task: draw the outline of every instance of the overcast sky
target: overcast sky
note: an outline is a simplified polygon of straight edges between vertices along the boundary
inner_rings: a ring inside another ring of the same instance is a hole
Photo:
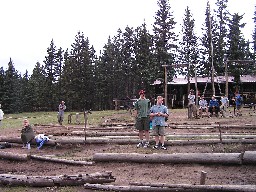
[[[155,14],[158,9],[157,0],[2,0],[0,3],[0,16],[1,20],[0,41],[0,64],[6,71],[11,56],[14,63],[14,68],[23,74],[27,68],[30,75],[37,61],[43,64],[43,60],[47,54],[46,50],[49,46],[52,38],[57,48],[61,47],[65,50],[71,48],[71,44],[74,43],[75,35],[80,31],[84,33],[85,37],[88,37],[91,45],[93,45],[97,52],[102,49],[108,38],[116,35],[119,27],[122,31],[127,26],[135,28],[139,26],[145,21],[149,29],[152,29]],[[207,0],[169,0],[176,22],[177,32],[182,22],[186,6],[189,6],[196,23],[196,30],[200,31],[205,18],[205,12]],[[256,0],[229,0],[229,12],[234,13],[244,14],[243,22],[247,23],[244,32],[245,38],[251,40],[254,26],[252,19],[254,15]],[[214,8],[216,0],[210,0],[212,10]]]

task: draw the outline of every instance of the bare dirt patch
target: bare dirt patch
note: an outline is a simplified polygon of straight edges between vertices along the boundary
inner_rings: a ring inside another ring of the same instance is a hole
[[[93,173],[99,171],[112,171],[112,175],[117,178],[114,185],[127,185],[131,182],[183,184],[199,184],[201,171],[206,171],[207,175],[206,184],[239,184],[243,185],[250,184],[256,185],[256,166],[252,165],[225,165],[185,164],[162,164],[140,163],[117,163],[113,162],[101,163],[97,163],[92,166],[81,166],[31,160],[27,162],[20,162],[1,159],[0,174],[10,173],[11,174],[36,175],[59,175],[68,174],[72,175],[80,173]],[[195,152],[210,153],[214,152],[227,153],[234,152],[239,153],[245,151],[256,151],[256,144],[220,144],[194,145],[178,145],[168,146],[168,150],[156,150],[152,149],[153,144],[150,148],[136,148],[136,145],[130,144],[126,145],[110,144],[79,144],[75,145],[67,144],[55,147],[51,146],[44,146],[42,150],[38,150],[33,146],[29,153],[34,154],[80,160],[90,160],[94,153],[100,153],[108,152],[119,153],[164,153],[168,154],[177,153],[197,153]],[[170,134],[183,134],[187,133],[192,134],[209,134],[218,133],[217,125],[241,125],[242,128],[246,125],[256,125],[256,119],[253,113],[249,109],[244,111],[244,115],[239,117],[219,118],[214,117],[188,120],[186,110],[179,110],[172,113],[168,121],[169,126],[166,131]],[[224,129],[223,133],[238,134],[256,134],[256,129],[238,128]],[[22,149],[20,144],[13,144],[11,148],[0,150],[21,154],[28,153],[28,150]],[[17,137],[20,133],[18,128],[6,129],[2,131],[1,136],[10,136]],[[206,125],[204,126],[216,125],[216,128],[212,129],[174,128],[181,125],[195,127],[198,125]],[[60,191],[63,189],[54,187],[56,188],[40,188],[26,189],[26,191],[47,191],[50,189],[53,191]],[[118,111],[113,117],[105,117],[113,120],[109,122],[116,120],[120,123],[119,119],[121,116]],[[71,191],[84,191],[86,190],[82,187],[73,187]],[[135,132],[134,128],[132,127],[124,131]],[[6,191],[6,188],[0,188],[2,191]]]

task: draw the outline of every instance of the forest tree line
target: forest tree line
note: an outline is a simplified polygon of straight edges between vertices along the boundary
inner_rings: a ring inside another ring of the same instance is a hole
[[[10,113],[40,111],[51,111],[56,110],[60,101],[65,100],[68,110],[72,111],[93,110],[104,110],[113,109],[113,98],[121,99],[138,95],[138,90],[145,89],[148,96],[154,96],[154,87],[152,83],[157,79],[164,81],[164,70],[163,65],[167,65],[168,82],[177,74],[188,76],[194,76],[196,67],[197,76],[208,76],[213,72],[219,75],[224,75],[224,60],[248,60],[255,61],[256,39],[256,6],[252,20],[247,22],[255,24],[252,33],[252,41],[245,39],[242,30],[245,24],[241,22],[244,16],[237,13],[230,13],[227,6],[228,0],[215,0],[216,8],[212,10],[208,1],[205,11],[205,21],[201,28],[201,33],[198,37],[195,32],[195,20],[188,6],[185,10],[181,30],[177,35],[174,31],[177,24],[168,0],[157,0],[158,8],[154,16],[155,20],[151,33],[145,23],[135,28],[127,26],[124,30],[118,29],[116,35],[109,38],[99,55],[82,32],[78,32],[70,49],[57,48],[52,40],[49,46],[43,63],[36,63],[31,76],[27,72],[22,75],[17,71],[11,57],[6,70],[0,67],[0,102],[5,113]],[[255,74],[255,66],[251,64],[238,66],[234,63],[228,66],[229,75],[234,76],[238,84],[240,75],[245,74]],[[183,64],[180,68],[171,66]]]

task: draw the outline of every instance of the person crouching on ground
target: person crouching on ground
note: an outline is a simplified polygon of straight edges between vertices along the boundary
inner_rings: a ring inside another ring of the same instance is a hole
[[[149,139],[150,121],[149,114],[150,104],[150,100],[145,98],[145,92],[146,91],[142,90],[140,91],[139,92],[140,98],[136,102],[134,107],[135,111],[135,120],[136,118],[135,126],[136,128],[139,132],[139,137],[140,141],[138,145],[137,143],[137,148],[142,147],[146,148],[149,147]],[[146,142],[144,144],[143,139],[143,134],[145,133]]]
[[[21,148],[31,149],[31,148],[30,144],[33,139],[34,139],[35,135],[31,126],[29,123],[30,122],[26,119],[24,119],[23,122],[23,127],[21,131],[21,138],[23,143],[23,147]]]
[[[152,123],[153,129],[152,134],[155,138],[155,146],[152,148],[157,149],[159,149],[160,148],[164,150],[168,150],[167,149],[164,144],[165,138],[165,131],[166,123],[165,119],[169,116],[167,107],[164,105],[163,104],[163,98],[162,96],[158,96],[157,99],[157,104],[151,107],[150,112],[150,116],[152,119]]]
[[[216,99],[214,95],[213,94],[212,98],[209,103],[209,108],[210,116],[214,115],[213,114],[214,111],[217,118],[218,116],[218,114],[220,110],[219,103],[217,99]]]

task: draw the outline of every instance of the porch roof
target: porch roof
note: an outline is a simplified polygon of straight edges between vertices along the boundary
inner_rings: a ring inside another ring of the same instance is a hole
[[[172,78],[174,79],[170,82],[168,82],[168,84],[175,85],[183,85],[188,83],[188,81],[186,77],[178,77],[176,78]],[[256,76],[246,75],[242,75],[244,76],[240,76],[240,79],[242,83],[252,83],[256,82]],[[211,77],[197,77],[197,83],[210,83],[211,81]],[[217,83],[225,83],[226,81],[225,76],[216,76],[218,77],[214,77],[214,82]],[[155,80],[153,84],[153,85],[157,85],[162,84],[162,81],[160,80]],[[230,83],[234,82],[234,78],[233,76],[229,76],[228,78],[228,82]],[[190,83],[195,83],[195,78],[190,78]]]

